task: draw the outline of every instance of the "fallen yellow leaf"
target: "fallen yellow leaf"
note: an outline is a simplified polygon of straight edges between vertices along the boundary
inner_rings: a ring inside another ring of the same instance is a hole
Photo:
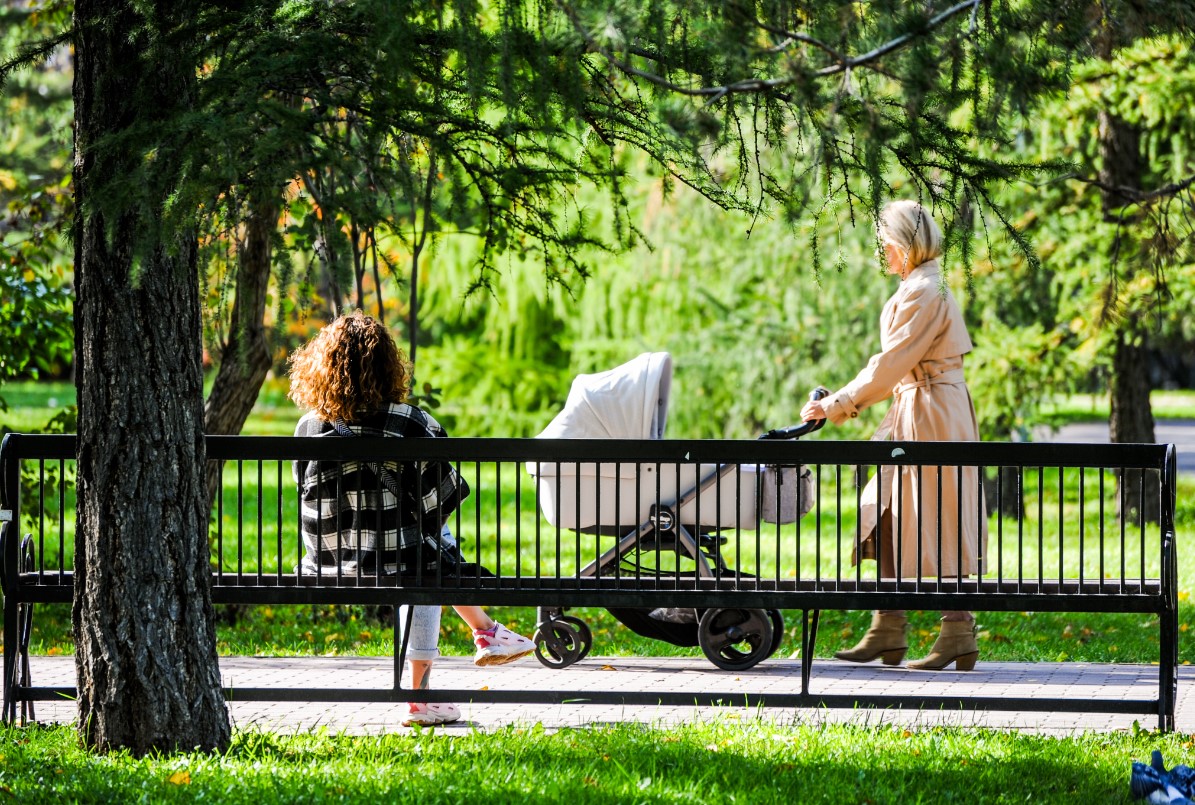
[[[192,781],[188,771],[180,770],[171,775],[168,779],[168,782],[175,785],[181,785],[188,784]]]

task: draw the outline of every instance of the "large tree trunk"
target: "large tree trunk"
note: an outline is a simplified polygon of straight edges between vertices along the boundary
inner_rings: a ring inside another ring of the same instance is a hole
[[[1154,443],[1155,435],[1150,399],[1148,339],[1133,320],[1114,318],[1112,326],[1116,328],[1110,383],[1111,408],[1109,425],[1111,441],[1115,443]],[[1121,220],[1122,208],[1131,201],[1133,192],[1140,189],[1143,164],[1140,148],[1140,134],[1135,126],[1119,118],[1110,109],[1100,109],[1098,117],[1100,163],[1099,172],[1102,206],[1105,218],[1111,221]],[[1146,476],[1144,485],[1140,473],[1128,473],[1121,480],[1120,495],[1130,513],[1155,522],[1159,516],[1158,479],[1154,476]],[[1117,25],[1107,24],[1094,44],[1097,56],[1111,64],[1116,45]]]
[[[1130,334],[1123,331],[1118,334],[1114,348],[1112,375],[1110,381],[1111,408],[1109,425],[1111,441],[1115,443],[1155,443],[1155,427],[1149,400],[1150,390],[1148,371],[1148,348],[1139,340],[1135,342]],[[1121,481],[1120,495],[1125,505],[1127,515],[1143,517],[1150,522],[1157,522],[1160,512],[1160,480],[1156,474],[1144,474],[1138,471],[1126,471]]]
[[[79,686],[78,728],[85,745],[101,750],[126,748],[136,754],[182,749],[223,749],[230,741],[229,721],[218,672],[206,531],[200,313],[194,232],[157,231],[166,198],[173,188],[166,181],[141,209],[110,218],[92,190],[104,178],[139,175],[141,154],[94,150],[99,139],[189,105],[194,93],[195,69],[182,58],[171,58],[166,34],[195,11],[184,3],[156,7],[151,41],[148,23],[126,2],[75,0],[75,181],[76,338],[79,412],[78,499],[73,616]]]
[[[240,253],[229,339],[220,352],[217,374],[207,400],[204,417],[206,432],[210,434],[236,434],[240,432],[256,401],[272,362],[264,319],[271,264],[272,242],[277,226],[280,202],[274,200],[254,206],[246,222],[245,241]],[[206,475],[209,508],[219,489],[220,473],[218,465],[210,463]]]

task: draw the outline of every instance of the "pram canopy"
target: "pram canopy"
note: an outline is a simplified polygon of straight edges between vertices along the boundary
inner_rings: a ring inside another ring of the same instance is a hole
[[[607,371],[591,374],[580,374],[573,381],[564,407],[536,438],[603,438],[662,439],[665,430],[672,373],[672,359],[668,352],[642,353],[630,361]]]
[[[702,485],[701,495],[687,495],[675,511],[681,523],[717,528],[742,527],[757,528],[761,499],[773,504],[775,484],[761,479],[766,469],[750,463],[727,468],[714,464],[665,465],[605,462],[556,462],[528,465],[528,469],[537,479],[540,508],[550,523],[564,528],[614,533],[646,521],[654,504],[673,505],[686,493]],[[592,438],[663,439],[671,386],[672,358],[667,352],[644,353],[629,362],[603,372],[576,376],[562,410],[537,437],[569,439]],[[796,504],[796,471],[786,474],[791,508]],[[717,474],[721,476],[708,486],[703,483]],[[765,515],[776,507],[765,505]]]

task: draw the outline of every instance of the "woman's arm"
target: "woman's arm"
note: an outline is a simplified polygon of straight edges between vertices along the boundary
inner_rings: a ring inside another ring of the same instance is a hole
[[[942,329],[947,312],[944,299],[932,284],[925,283],[906,290],[904,295],[896,300],[892,321],[884,334],[884,351],[871,357],[866,367],[846,386],[820,401],[821,414],[837,425],[858,416],[858,412],[890,397],[898,384],[924,357]],[[816,404],[811,402],[804,407],[803,416]]]

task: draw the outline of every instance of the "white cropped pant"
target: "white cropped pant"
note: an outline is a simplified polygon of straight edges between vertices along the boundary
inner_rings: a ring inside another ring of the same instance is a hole
[[[412,609],[409,637],[407,639],[407,659],[414,661],[432,661],[439,656],[438,645],[442,608],[437,605],[417,605],[413,607],[406,605],[400,607],[398,612],[399,624],[399,640],[403,640],[403,631],[406,627],[408,612]],[[455,538],[446,524],[442,531],[441,538],[445,544],[455,545]]]

